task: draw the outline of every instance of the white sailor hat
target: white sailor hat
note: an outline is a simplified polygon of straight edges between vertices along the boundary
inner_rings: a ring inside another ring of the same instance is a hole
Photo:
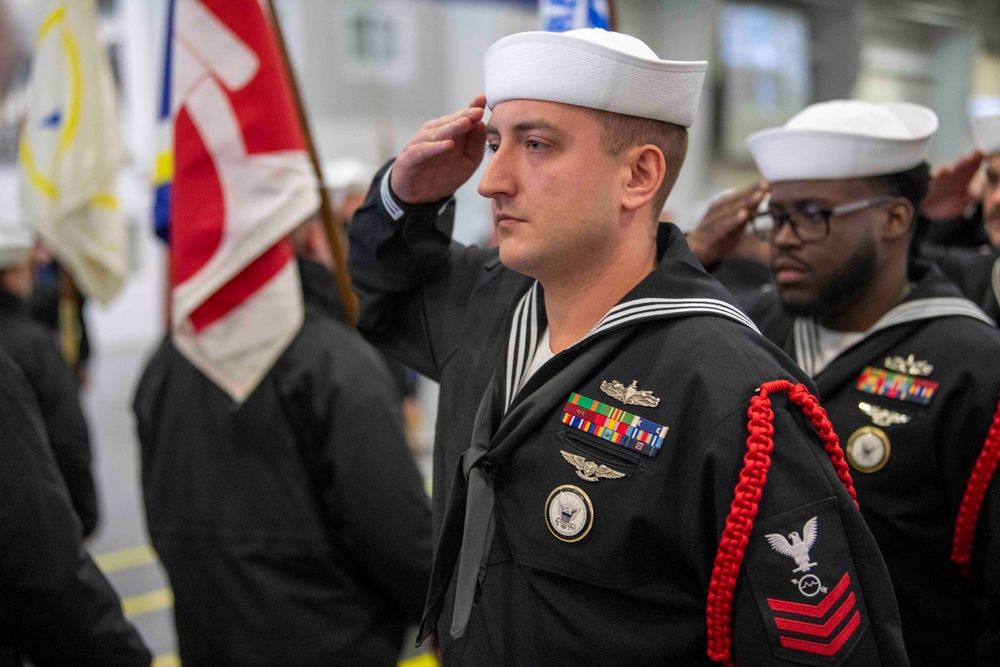
[[[749,136],[747,144],[762,176],[769,181],[852,179],[897,173],[917,166],[925,160],[932,139],[938,127],[937,115],[927,107],[908,103],[874,103],[852,100],[838,100],[811,105],[790,119],[784,126],[762,130]]]
[[[20,208],[18,202],[18,179],[16,169],[12,168],[0,168],[0,269],[4,269],[22,264],[29,257],[33,244],[33,236],[32,231],[20,214]]]
[[[503,38],[492,45],[484,59],[485,91],[490,109],[505,100],[526,99],[557,102],[668,122],[690,128],[696,113],[708,62],[663,61],[641,40],[624,34],[593,28],[556,33],[539,31],[519,33]]]
[[[977,148],[987,155],[1000,152],[1000,97],[991,97],[983,96],[971,99],[971,125]]]
[[[323,184],[331,193],[334,206],[340,206],[345,196],[353,190],[367,191],[376,170],[366,163],[354,157],[345,157],[324,161],[322,168]]]
[[[367,189],[375,173],[375,169],[366,163],[356,158],[349,157],[324,161],[322,170],[324,186],[332,190],[346,190],[353,187],[358,187]]]

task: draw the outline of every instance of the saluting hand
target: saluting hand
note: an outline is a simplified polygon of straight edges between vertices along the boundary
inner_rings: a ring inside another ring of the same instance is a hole
[[[449,115],[425,123],[400,153],[394,164],[390,178],[390,185],[393,191],[403,202],[413,204],[428,203],[450,196],[471,177],[481,162],[485,151],[485,127],[483,120],[486,97],[480,94],[472,102],[469,107]]]
[[[970,184],[980,165],[984,154],[976,150],[953,163],[936,168],[932,173],[932,178],[926,195],[921,205],[920,212],[926,218],[936,221],[949,221],[960,217],[966,207],[978,198],[970,191]]]
[[[746,225],[769,189],[767,181],[760,181],[744,188],[728,192],[716,197],[699,223],[687,236],[687,241],[692,252],[704,266],[708,266],[728,256],[739,244]]]

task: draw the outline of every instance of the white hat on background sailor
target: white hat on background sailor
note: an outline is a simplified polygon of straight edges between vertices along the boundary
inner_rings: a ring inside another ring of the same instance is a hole
[[[687,127],[691,126],[697,109],[707,66],[707,61],[663,61],[642,41],[632,36],[590,27],[559,33],[537,31],[514,34],[499,40],[491,46],[484,59],[485,92],[490,109],[508,99],[527,99],[556,102],[668,122]]]
[[[363,194],[368,190],[376,170],[362,160],[352,157],[344,157],[325,161],[322,166],[323,185],[331,194],[334,208],[340,207],[346,195],[352,191],[358,191]]]
[[[0,270],[18,266],[27,261],[30,257],[34,242],[34,236],[30,227],[21,215],[18,199],[19,181],[16,168],[0,168]]]
[[[986,96],[974,97],[970,102],[972,130],[977,148],[986,155],[1000,152],[1000,97]]]
[[[810,105],[781,126],[756,132],[748,137],[747,144],[762,176],[769,181],[853,179],[897,173],[916,167],[925,160],[938,125],[937,115],[925,106],[907,103],[875,103],[852,100],[838,100]]]

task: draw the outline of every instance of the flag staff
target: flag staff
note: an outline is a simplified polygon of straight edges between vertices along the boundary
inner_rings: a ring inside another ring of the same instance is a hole
[[[355,326],[357,318],[358,302],[351,288],[350,278],[347,272],[347,255],[342,231],[337,225],[327,190],[323,185],[323,179],[309,124],[308,123],[296,78],[291,64],[275,6],[273,0],[268,0],[268,6],[273,24],[276,38],[289,83],[310,161],[319,184],[320,205],[319,212],[333,257],[334,263],[333,269],[335,286],[339,295],[346,321],[351,327]]]
[[[57,324],[60,336],[60,348],[65,361],[74,375],[78,375],[80,368],[82,333],[79,323],[80,319],[78,293],[74,280],[68,269],[60,264],[58,273],[57,300]]]

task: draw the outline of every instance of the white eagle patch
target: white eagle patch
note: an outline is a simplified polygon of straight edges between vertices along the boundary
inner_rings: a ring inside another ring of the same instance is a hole
[[[794,531],[789,534],[787,539],[783,535],[776,533],[766,534],[765,536],[772,549],[783,555],[793,558],[797,566],[792,572],[807,572],[818,564],[810,561],[809,552],[816,541],[818,533],[818,518],[814,516],[805,523],[801,537],[798,532]]]

